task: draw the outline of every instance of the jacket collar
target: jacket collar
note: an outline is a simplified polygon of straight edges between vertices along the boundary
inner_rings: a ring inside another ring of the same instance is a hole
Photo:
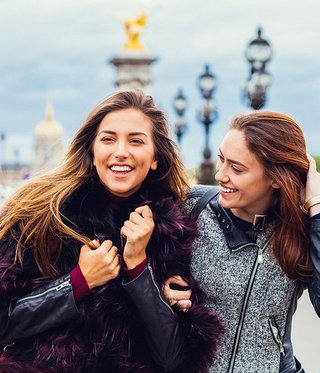
[[[255,244],[257,237],[259,232],[263,231],[264,225],[266,218],[255,221],[252,227],[252,230],[248,232],[243,231],[235,225],[230,217],[227,213],[225,209],[218,203],[218,195],[211,200],[209,204],[216,216],[219,224],[221,228],[225,233],[225,237],[229,247],[232,251],[236,251],[240,249],[244,246],[251,244]]]

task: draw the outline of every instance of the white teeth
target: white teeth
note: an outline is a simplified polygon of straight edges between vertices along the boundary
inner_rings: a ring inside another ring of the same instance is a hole
[[[120,172],[128,172],[132,170],[132,168],[128,166],[117,166],[115,165],[111,167],[112,172],[113,171]]]
[[[221,187],[221,191],[229,193],[235,192],[238,190],[229,188],[223,187]]]

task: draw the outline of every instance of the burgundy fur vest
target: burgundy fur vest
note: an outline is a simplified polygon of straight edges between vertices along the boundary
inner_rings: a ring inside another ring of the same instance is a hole
[[[43,373],[154,373],[163,371],[154,364],[145,340],[143,326],[132,303],[123,290],[120,277],[96,289],[78,302],[79,317],[59,327],[36,336],[17,341],[6,357],[0,360],[0,372]],[[63,214],[72,222],[71,226],[90,238],[111,239],[119,248],[119,229],[122,223],[136,207],[147,203],[153,211],[155,228],[147,249],[148,256],[159,284],[172,275],[180,275],[187,279],[193,290],[192,299],[193,305],[188,313],[177,312],[185,339],[186,361],[174,372],[203,373],[207,372],[217,351],[217,347],[223,328],[218,318],[201,305],[203,294],[190,274],[191,245],[196,231],[196,224],[181,213],[179,203],[167,193],[151,188],[144,188],[118,210],[98,181],[92,181],[75,192],[63,206]],[[14,255],[14,242],[8,242],[5,247],[13,255],[0,256],[0,275],[2,279],[0,287],[0,301],[14,294],[24,293],[45,282],[36,268],[31,254],[26,253],[23,268],[14,265],[8,271],[10,260]],[[58,263],[61,274],[69,273],[77,264],[81,243],[71,240],[65,241]],[[147,193],[144,189],[153,190]],[[0,250],[5,250],[1,244]]]

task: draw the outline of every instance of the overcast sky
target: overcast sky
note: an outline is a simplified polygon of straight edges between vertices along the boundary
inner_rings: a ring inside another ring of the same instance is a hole
[[[306,135],[309,151],[313,154],[320,154],[320,21],[320,0],[270,0],[262,2],[254,0],[40,0],[0,0],[0,132],[6,132],[6,143],[5,156],[7,161],[13,160],[18,151],[20,161],[31,161],[33,157],[34,131],[36,124],[43,118],[45,104],[48,97],[53,101],[56,119],[63,125],[68,141],[96,103],[114,91],[115,70],[107,61],[120,53],[125,39],[123,23],[127,17],[138,17],[144,10],[149,17],[147,26],[142,31],[141,40],[150,54],[159,60],[152,66],[153,82],[152,92],[158,104],[167,112],[172,123],[175,118],[172,107],[172,101],[179,87],[183,88],[188,99],[187,120],[189,129],[183,140],[183,151],[185,162],[189,167],[195,166],[201,161],[204,142],[204,130],[195,115],[202,101],[196,83],[205,63],[210,65],[218,80],[218,86],[215,97],[219,112],[219,118],[212,128],[210,142],[215,154],[226,130],[228,122],[234,114],[248,110],[241,100],[241,89],[248,74],[248,66],[244,56],[244,51],[249,41],[255,37],[257,25],[262,25],[263,35],[272,45],[275,54],[268,67],[273,79],[265,109],[284,112],[294,117],[301,125]]]

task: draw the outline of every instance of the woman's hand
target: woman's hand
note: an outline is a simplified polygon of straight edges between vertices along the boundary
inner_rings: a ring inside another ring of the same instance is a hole
[[[305,202],[309,201],[312,197],[320,196],[320,174],[317,170],[316,167],[316,163],[315,159],[308,154],[309,165],[309,169],[307,175],[305,194]],[[309,209],[309,215],[312,216],[318,213],[320,213],[320,204],[316,204],[318,205],[315,205]]]
[[[174,286],[183,287],[189,287],[188,283],[184,280],[183,280],[181,276],[172,276],[163,283],[162,289],[163,293],[170,305],[176,307],[183,312],[187,312],[192,305],[192,303],[190,299],[192,292],[191,290],[175,290],[170,287]]]
[[[154,222],[152,212],[150,208],[147,205],[136,208],[130,215],[129,220],[125,221],[124,225],[121,229],[121,233],[126,239],[126,243],[124,249],[123,258],[125,262],[128,269],[132,269],[142,262],[146,257],[146,249],[154,228]]]
[[[117,249],[110,240],[106,240],[100,245],[99,240],[93,240],[92,243],[96,249],[91,249],[89,246],[85,245],[81,247],[79,259],[79,264],[81,271],[87,282],[89,288],[91,289],[95,287],[103,285],[109,281],[117,277],[119,273],[120,269],[120,261],[119,256],[117,253]]]

